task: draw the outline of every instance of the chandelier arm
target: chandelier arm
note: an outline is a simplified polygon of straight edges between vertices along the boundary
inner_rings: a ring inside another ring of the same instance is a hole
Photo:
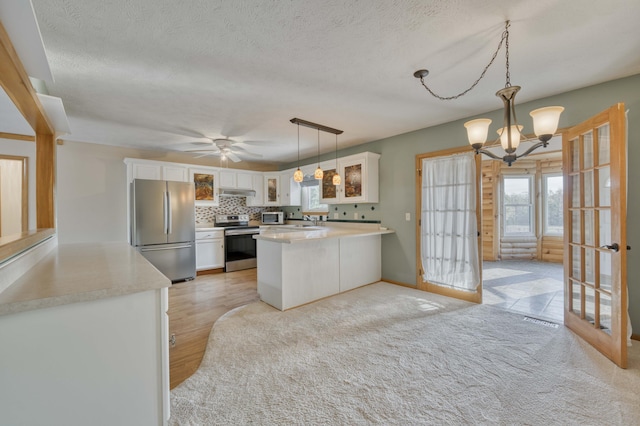
[[[459,94],[451,96],[442,96],[437,94],[430,89],[424,81],[424,78],[429,72],[415,71],[414,76],[419,78],[421,83],[431,95],[441,100],[453,100],[463,96],[474,88],[480,81],[483,78],[490,67],[494,62],[503,44],[506,39],[508,45],[508,36],[509,34],[508,29],[510,25],[510,21],[506,21],[505,25],[505,29],[501,37],[499,44],[490,61],[486,66],[476,81],[468,88]],[[507,84],[509,85],[509,72],[507,67]],[[508,49],[507,51],[507,66],[508,68]]]
[[[491,158],[497,160],[503,160],[503,158],[487,150],[483,149],[478,149],[474,151],[477,153],[475,154],[482,154],[486,155]]]
[[[526,156],[535,150],[541,147],[545,147],[545,149],[548,144],[547,142],[540,141],[542,142],[539,142],[530,147],[528,150],[521,154],[516,156],[516,159],[519,158]]]

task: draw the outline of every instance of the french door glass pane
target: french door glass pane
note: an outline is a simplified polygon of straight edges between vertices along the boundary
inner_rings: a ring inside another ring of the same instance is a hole
[[[581,231],[580,233],[581,225],[580,216],[581,212],[579,210],[575,211],[575,210],[571,212],[572,222],[572,238],[571,242],[578,244],[581,244]]]
[[[610,127],[608,123],[598,129],[598,165],[608,164],[610,161]]]
[[[571,170],[574,171],[579,171],[580,169],[580,160],[579,139],[577,138],[570,141],[571,157],[571,161],[572,165]]]
[[[591,284],[595,284],[595,250],[591,248],[586,248],[585,251],[585,282]]]
[[[589,132],[583,135],[583,147],[584,167],[585,169],[592,168],[594,164],[593,161],[593,134],[590,130]]]
[[[594,246],[595,241],[594,240],[594,224],[593,217],[594,213],[593,210],[585,210],[584,213],[584,244],[591,246]]]
[[[609,166],[599,168],[598,174],[599,176],[598,181],[599,191],[599,195],[598,206],[610,206],[610,195],[611,191],[610,170]]]
[[[587,286],[583,286],[585,293],[585,318],[589,321],[593,323],[596,317],[595,310],[595,290],[592,288]]]
[[[571,277],[579,281],[582,281],[581,270],[581,246],[571,246],[572,258],[572,268]]]
[[[581,315],[581,285],[573,281],[571,286],[572,308],[572,312],[579,316]]]
[[[602,251],[599,253],[600,261],[600,279],[599,288],[606,291],[610,293],[611,291],[612,274],[611,253]]]
[[[584,207],[593,207],[594,203],[593,190],[594,186],[593,185],[593,171],[583,172],[584,184]]]
[[[580,175],[575,175],[570,177],[572,185],[572,197],[571,206],[574,207],[580,207],[580,193],[581,195],[580,186]]]
[[[600,293],[599,296],[600,318],[600,328],[608,334],[611,334],[611,298],[608,294]]]
[[[599,217],[599,239],[598,246],[608,245],[612,243],[611,228],[611,211],[608,209],[599,210],[598,218]]]

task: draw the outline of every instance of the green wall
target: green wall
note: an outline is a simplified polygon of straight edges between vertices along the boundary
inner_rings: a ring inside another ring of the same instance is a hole
[[[468,145],[463,123],[472,118],[484,117],[493,119],[493,130],[502,120],[502,109],[376,141],[339,151],[338,155],[343,156],[365,151],[380,153],[380,203],[367,206],[375,206],[377,219],[381,220],[383,225],[395,230],[395,234],[383,236],[382,249],[382,275],[384,279],[411,285],[415,285],[416,268],[415,213],[415,155],[424,153]],[[619,102],[624,102],[628,112],[628,153],[629,159],[628,176],[629,188],[627,222],[627,242],[634,250],[628,252],[628,279],[630,316],[636,334],[640,334],[640,264],[637,260],[640,249],[640,223],[633,221],[632,217],[640,217],[640,197],[635,196],[633,183],[640,181],[640,167],[633,167],[634,159],[640,162],[640,74],[608,82],[522,104],[517,107],[517,114],[525,128],[524,133],[532,133],[532,125],[528,112],[536,108],[552,105],[561,105],[565,107],[560,123],[561,128],[575,125]],[[405,221],[405,213],[411,213],[411,221]],[[333,155],[326,155],[321,160],[333,158]],[[297,165],[290,164],[281,169],[286,169]]]

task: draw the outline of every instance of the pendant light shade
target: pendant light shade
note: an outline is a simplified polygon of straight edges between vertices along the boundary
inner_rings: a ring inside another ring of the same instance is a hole
[[[521,131],[524,126],[518,125],[513,125],[509,128],[511,129],[510,133],[505,131],[506,127],[497,130],[498,135],[500,136],[501,146],[506,152],[511,153],[517,149],[519,145],[521,137]],[[509,142],[509,135],[511,140]],[[511,144],[511,146],[508,145]]]
[[[319,161],[319,156],[320,136],[320,131],[318,128],[318,166],[314,174],[314,178],[318,180],[322,180],[324,175],[323,171],[320,166]]]
[[[334,186],[337,186],[341,184],[341,176],[340,176],[338,167],[337,162],[337,133],[336,136],[336,146],[335,144],[336,150],[336,157],[335,155],[336,161],[336,165],[335,174],[333,175],[332,182]]]
[[[540,108],[530,112],[530,115],[533,119],[534,132],[539,138],[545,135],[552,135],[557,131],[560,115],[564,110],[564,108],[560,106],[552,106],[548,107]]]
[[[467,130],[468,139],[471,146],[478,149],[482,147],[487,139],[488,132],[489,126],[493,120],[490,119],[474,119],[463,124]]]
[[[299,183],[303,181],[304,177],[303,173],[300,168],[299,166],[300,160],[300,151],[299,147],[300,141],[300,135],[299,137],[300,131],[300,126],[298,123],[297,127],[298,137],[297,143],[298,149],[298,167],[293,176],[295,182]]]

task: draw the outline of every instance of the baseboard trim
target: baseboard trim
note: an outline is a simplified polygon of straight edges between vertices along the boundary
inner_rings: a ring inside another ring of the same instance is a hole
[[[418,288],[414,285],[412,285],[396,281],[382,278],[381,281],[400,286],[415,289],[417,289]]]
[[[205,275],[222,273],[224,272],[224,268],[215,268],[217,269],[213,269],[197,271],[196,275],[198,276]]]
[[[635,340],[640,341],[640,334],[632,334],[631,337],[632,340]]]

